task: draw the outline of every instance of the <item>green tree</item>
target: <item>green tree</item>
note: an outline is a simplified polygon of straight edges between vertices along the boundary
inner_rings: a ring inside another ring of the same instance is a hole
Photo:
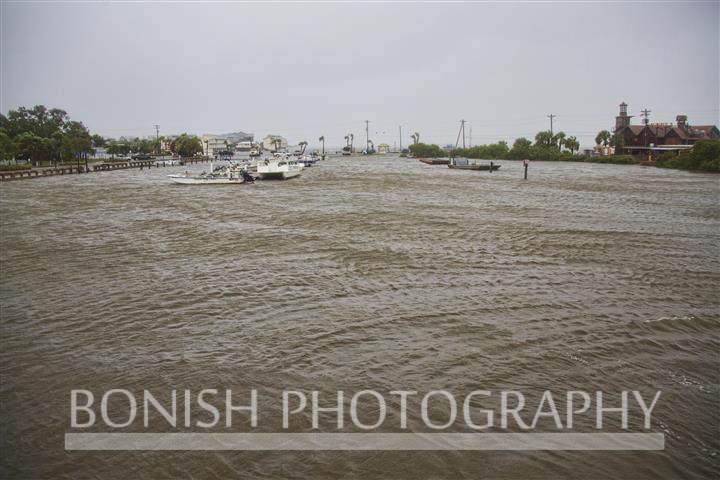
[[[55,108],[49,109],[42,105],[37,105],[31,108],[20,107],[16,110],[9,111],[7,115],[0,115],[0,127],[16,146],[18,158],[28,159],[35,165],[49,161],[55,162],[78,155],[86,155],[92,150],[93,140],[86,128],[79,122],[70,120],[65,110]]]
[[[521,137],[516,139],[511,150],[508,153],[507,158],[514,159],[527,159],[530,157],[530,153],[532,146],[532,142],[525,137]]]
[[[549,147],[553,145],[553,134],[548,130],[546,131],[542,131],[537,133],[535,137],[535,146],[544,146]]]
[[[106,144],[106,139],[101,136],[102,135],[95,134],[93,135],[92,136],[92,142],[94,147],[104,147]]]
[[[175,150],[177,154],[183,157],[190,157],[203,152],[203,147],[201,142],[199,138],[193,135],[181,134],[175,141]]]
[[[437,145],[431,144],[415,143],[409,146],[409,150],[412,155],[418,158],[432,158],[443,157],[447,156],[446,152]]]
[[[301,155],[303,155],[308,144],[308,142],[306,141],[302,141],[298,144],[301,148],[300,156]]]
[[[32,133],[39,137],[48,138],[52,137],[53,133],[62,129],[67,120],[67,114],[64,110],[58,109],[48,109],[42,105],[38,105],[30,109],[23,107],[9,111],[7,117],[0,115],[0,125],[11,138],[26,132]]]
[[[624,137],[618,132],[611,136],[609,140],[608,139],[608,144],[618,150],[622,149],[624,146]]]
[[[580,146],[575,136],[571,136],[566,139],[565,140],[564,144],[568,150],[572,153],[579,150]]]
[[[612,136],[610,132],[607,130],[601,130],[597,135],[595,139],[595,141],[597,145],[601,145],[608,146],[610,142]]]
[[[88,131],[81,122],[71,121],[64,126],[64,133],[61,146],[63,159],[67,160],[75,158],[86,157],[93,149],[92,137]]]
[[[5,131],[0,130],[0,159],[5,160],[13,159],[17,154],[18,150],[17,146],[11,137],[4,132]]]
[[[557,148],[561,150],[563,146],[565,141],[566,135],[564,132],[561,131],[553,135],[552,140],[552,144]]]
[[[34,166],[38,165],[41,160],[48,158],[52,158],[53,146],[53,142],[51,139],[41,137],[31,132],[25,132],[20,134],[14,139],[17,145],[18,151],[18,158],[29,160]]]

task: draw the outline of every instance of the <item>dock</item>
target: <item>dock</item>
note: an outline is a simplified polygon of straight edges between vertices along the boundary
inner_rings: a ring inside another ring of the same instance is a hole
[[[20,170],[0,171],[0,181],[7,181],[49,177],[52,176],[78,174],[130,169],[137,168],[141,169],[154,167],[158,168],[167,166],[160,160],[128,160],[124,161],[117,161],[105,162],[88,166],[83,165],[63,166]],[[208,162],[210,160],[206,157],[192,157],[183,159],[184,165]]]

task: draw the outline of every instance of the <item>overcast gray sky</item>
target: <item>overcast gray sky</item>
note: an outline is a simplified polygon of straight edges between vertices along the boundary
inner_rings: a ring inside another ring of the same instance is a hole
[[[292,143],[305,139],[314,144],[323,133],[331,145],[340,145],[348,131],[364,141],[364,120],[369,119],[372,140],[394,144],[398,139],[398,125],[403,125],[404,145],[412,132],[419,131],[424,142],[454,143],[460,119],[467,119],[475,144],[532,135],[550,126],[546,114],[556,113],[555,129],[577,136],[586,147],[599,129],[612,127],[619,103],[626,100],[632,115],[648,107],[652,121],[674,121],[676,113],[687,113],[691,124],[719,123],[719,11],[717,2],[639,3],[350,3],[91,3],[2,3],[0,111],[38,104],[62,108],[93,131],[106,136],[153,135],[156,122],[164,133],[222,133],[241,130],[262,136],[268,133],[284,134]]]

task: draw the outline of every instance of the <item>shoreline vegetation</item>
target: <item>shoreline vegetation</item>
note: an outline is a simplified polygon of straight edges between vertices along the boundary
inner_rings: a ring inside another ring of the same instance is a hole
[[[409,146],[409,153],[417,158],[442,158],[450,156],[456,156],[474,159],[504,160],[559,161],[651,166],[709,173],[720,173],[720,140],[699,140],[691,150],[678,153],[668,152],[658,155],[653,162],[629,155],[589,155],[575,153],[579,147],[574,137],[567,137],[561,132],[553,136],[547,131],[538,133],[534,143],[523,137],[516,139],[511,148],[504,140],[494,144],[480,145],[468,148],[444,149],[434,144],[415,143]],[[563,150],[564,145],[567,149]]]
[[[168,140],[160,136],[154,139],[127,138],[113,139],[93,134],[80,122],[71,120],[66,111],[55,108],[48,109],[41,104],[31,108],[20,107],[16,110],[10,110],[7,115],[0,114],[0,160],[13,160],[14,164],[0,165],[0,171],[11,171],[26,170],[38,167],[80,166],[84,164],[85,168],[96,159],[90,158],[97,148],[104,148],[109,155],[148,154],[175,154],[187,158],[203,152],[203,147],[200,139],[193,135],[183,134]]]
[[[117,140],[91,134],[81,121],[72,121],[64,110],[38,105],[30,109],[23,107],[9,111],[7,116],[0,114],[0,160],[13,160],[14,164],[0,164],[0,171],[16,171],[45,166],[71,166],[85,164],[86,170],[96,148],[104,148],[109,155],[148,154],[171,154],[189,158],[203,152],[203,147],[199,138],[193,135],[183,134],[175,138],[158,137],[154,139],[121,138]],[[419,143],[419,134],[412,135],[414,142],[407,151],[416,158],[442,158],[450,156],[459,156],[474,159],[503,160],[563,161],[616,164],[633,164],[685,170],[716,173],[720,172],[720,140],[699,140],[690,151],[661,153],[652,161],[629,155],[596,155],[578,154],[580,147],[576,137],[567,135],[563,132],[540,131],[535,135],[534,142],[524,137],[517,138],[511,148],[506,141],[466,148],[442,148],[434,144]],[[622,139],[603,129],[594,140],[600,145],[622,148]]]

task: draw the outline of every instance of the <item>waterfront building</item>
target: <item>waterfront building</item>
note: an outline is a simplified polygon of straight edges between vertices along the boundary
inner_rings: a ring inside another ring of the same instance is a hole
[[[228,143],[226,139],[218,135],[206,134],[202,134],[201,140],[203,147],[204,152],[210,157],[218,156],[220,152],[227,151],[229,147]]]
[[[253,141],[241,141],[236,144],[234,150],[237,152],[248,152],[252,149],[253,145]]]
[[[385,154],[389,153],[390,149],[389,145],[384,143],[380,144],[379,144],[377,148],[377,153],[380,154]]]
[[[262,142],[262,146],[264,150],[272,151],[273,152],[287,149],[288,143],[286,139],[279,135],[275,135],[269,134],[263,138]]]
[[[219,134],[206,134],[202,135],[201,140],[204,151],[207,149],[207,154],[211,157],[217,156],[225,152],[233,152],[238,144],[248,142],[252,143],[255,135],[243,132],[231,132],[233,133]]]
[[[627,105],[624,101],[620,106],[619,114],[616,118],[615,134],[619,134],[623,141],[623,146],[616,149],[616,153],[639,154],[647,155],[654,151],[678,151],[690,149],[697,141],[705,139],[720,139],[720,131],[716,125],[690,125],[686,115],[676,115],[676,124],[668,123],[649,123],[646,115],[645,123],[638,125],[631,125],[630,120],[633,116],[628,114]]]

